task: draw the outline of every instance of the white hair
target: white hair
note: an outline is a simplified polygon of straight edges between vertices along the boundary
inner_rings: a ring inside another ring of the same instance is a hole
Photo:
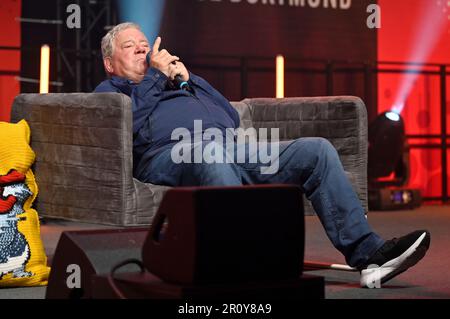
[[[108,57],[112,57],[113,53],[114,45],[114,40],[118,33],[126,29],[133,28],[137,29],[141,31],[141,30],[140,26],[134,23],[130,22],[126,22],[117,25],[110,30],[102,39],[101,43],[101,47],[103,59]]]

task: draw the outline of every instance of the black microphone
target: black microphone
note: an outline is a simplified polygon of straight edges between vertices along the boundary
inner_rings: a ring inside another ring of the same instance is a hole
[[[188,91],[191,91],[190,87],[187,81],[184,81],[181,76],[182,75],[176,75],[173,80],[172,83],[175,88]],[[151,55],[151,51],[147,53],[146,58],[147,65],[150,66],[150,62],[151,58],[150,53]],[[176,65],[175,61],[171,63]]]
[[[175,87],[182,90],[190,91],[190,87],[187,81],[184,81],[181,76],[182,75],[177,75],[173,78],[175,79],[172,81]]]

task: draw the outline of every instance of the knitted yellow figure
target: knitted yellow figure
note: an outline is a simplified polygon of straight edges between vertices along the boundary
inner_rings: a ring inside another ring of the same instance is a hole
[[[0,286],[4,287],[35,286],[46,285],[50,269],[47,265],[47,259],[40,235],[40,226],[37,212],[31,206],[38,193],[38,188],[31,167],[35,159],[35,155],[29,144],[30,140],[30,129],[27,122],[23,120],[16,124],[0,122]]]

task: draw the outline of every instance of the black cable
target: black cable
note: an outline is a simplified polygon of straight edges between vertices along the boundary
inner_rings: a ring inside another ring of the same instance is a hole
[[[135,264],[139,266],[142,274],[143,273],[145,272],[145,267],[141,261],[137,259],[127,259],[117,264],[113,267],[108,275],[107,279],[113,291],[119,298],[120,299],[127,299],[120,289],[116,286],[114,275],[116,271],[124,266],[131,264]]]

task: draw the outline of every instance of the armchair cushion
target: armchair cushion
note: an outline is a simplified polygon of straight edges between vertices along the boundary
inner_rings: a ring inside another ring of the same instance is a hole
[[[279,128],[280,140],[291,140],[303,137],[322,137],[328,139],[337,150],[345,170],[364,208],[368,211],[367,182],[367,111],[364,103],[360,98],[351,96],[334,96],[332,97],[309,97],[276,99],[270,98],[262,98],[246,99],[240,102],[233,103],[244,120],[241,124],[244,128],[252,126],[257,130],[261,128]],[[315,214],[309,201],[305,200],[305,214]]]

